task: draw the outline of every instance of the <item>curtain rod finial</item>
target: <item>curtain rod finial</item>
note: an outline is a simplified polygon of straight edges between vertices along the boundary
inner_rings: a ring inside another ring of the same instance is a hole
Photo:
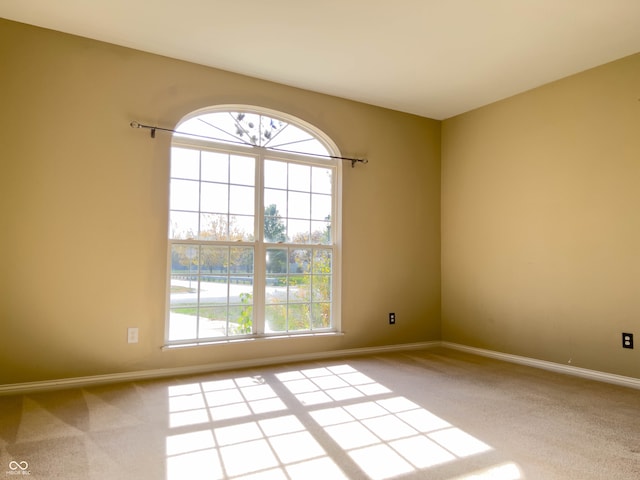
[[[349,158],[348,160],[350,160],[352,164],[352,168],[355,168],[355,164],[358,163],[366,164],[368,163],[368,159]]]
[[[139,123],[136,121],[132,121],[130,124],[131,127],[134,128],[141,128]]]

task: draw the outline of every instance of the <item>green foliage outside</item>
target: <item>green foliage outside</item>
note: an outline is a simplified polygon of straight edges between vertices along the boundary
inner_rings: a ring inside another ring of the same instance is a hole
[[[253,313],[252,300],[252,294],[246,293],[241,293],[240,298],[241,302],[246,306],[240,311],[240,315],[237,322],[237,330],[236,334],[251,334],[252,332]]]

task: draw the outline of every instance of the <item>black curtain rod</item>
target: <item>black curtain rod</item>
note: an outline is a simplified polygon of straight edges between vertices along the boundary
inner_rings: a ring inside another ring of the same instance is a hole
[[[135,120],[130,123],[131,128],[140,128],[149,129],[151,138],[155,138],[156,134],[156,131],[161,131],[170,133],[183,135],[210,140],[220,141],[226,143],[231,143],[246,146],[246,145],[255,146],[248,143],[228,140],[223,140],[218,138],[182,132],[166,128],[141,124]],[[369,160],[365,159],[346,157],[329,155],[313,154],[271,147],[261,147],[270,150],[296,154],[335,159],[350,161],[353,169],[356,163],[360,163],[367,164]]]

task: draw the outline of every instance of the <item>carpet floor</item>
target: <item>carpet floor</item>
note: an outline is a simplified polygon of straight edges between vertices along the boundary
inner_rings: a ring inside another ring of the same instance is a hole
[[[640,391],[438,348],[434,349],[291,364],[190,376],[0,397],[0,477],[73,480],[131,478],[157,480],[208,479],[239,479],[326,480],[350,479],[543,480],[640,479]]]

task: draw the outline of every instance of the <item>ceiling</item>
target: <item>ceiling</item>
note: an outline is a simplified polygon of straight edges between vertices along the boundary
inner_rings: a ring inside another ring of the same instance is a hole
[[[0,0],[0,17],[56,30],[328,94],[437,119],[445,119],[532,88],[640,51],[640,0],[394,0],[267,0],[152,0]]]

